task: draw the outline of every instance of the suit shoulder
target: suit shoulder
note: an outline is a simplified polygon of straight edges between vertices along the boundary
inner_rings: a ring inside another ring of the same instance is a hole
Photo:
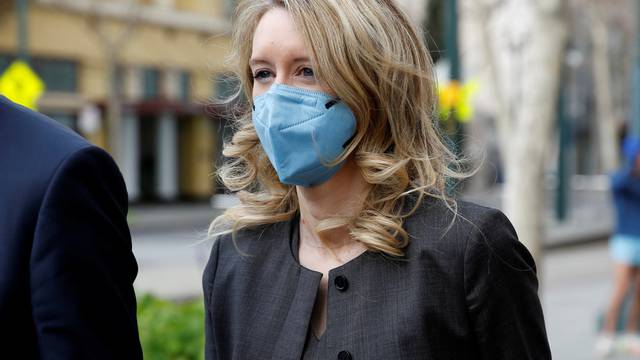
[[[87,145],[72,152],[62,160],[46,183],[39,212],[40,216],[51,209],[55,211],[61,206],[69,206],[72,199],[85,204],[91,204],[103,207],[102,212],[108,205],[112,211],[126,215],[128,208],[128,196],[123,178],[113,159],[107,152],[93,145]]]
[[[475,203],[461,200],[444,200],[430,197],[425,199],[417,207],[415,213],[407,218],[408,222],[417,222],[430,224],[431,227],[460,227],[466,230],[469,227],[482,227],[484,223],[493,219],[504,217],[506,219],[503,213],[497,209],[480,205]]]
[[[111,155],[104,150],[96,146],[87,143],[85,146],[71,150],[60,162],[52,176],[51,183],[66,178],[72,178],[84,184],[95,183],[107,189],[119,189],[126,190],[123,178],[117,165]]]
[[[115,172],[119,174],[119,170],[114,160],[108,152],[101,148],[85,142],[84,146],[70,149],[66,156],[61,161],[59,167],[81,167],[87,169],[91,169],[98,173],[103,174]]]
[[[527,249],[519,240],[515,229],[509,219],[501,210],[459,200],[451,234],[447,239],[458,243],[464,254],[465,261],[473,263],[478,262],[483,263],[493,258],[508,268],[535,272],[535,264],[531,255]]]
[[[468,226],[476,226],[480,228],[484,228],[493,224],[497,224],[504,225],[509,222],[506,216],[501,210],[494,208],[480,205],[472,202],[464,201],[458,201],[458,212],[461,217],[461,220],[466,220]]]
[[[90,145],[85,139],[70,129],[56,121],[44,115],[14,103],[0,95],[0,148],[4,154],[10,152],[20,158],[45,158],[49,161],[61,160],[71,152]]]
[[[0,172],[7,175],[2,178],[0,190],[0,196],[3,200],[2,209],[22,209],[30,216],[34,216],[51,184],[61,172],[71,164],[78,168],[78,160],[83,163],[80,167],[103,167],[102,173],[113,173],[107,162],[101,160],[107,158],[103,151],[90,144],[77,134],[56,121],[38,113],[11,102],[0,95],[0,154]]]
[[[515,231],[506,216],[498,209],[483,206],[470,202],[459,200],[446,202],[440,199],[429,198],[425,200],[419,207],[413,215],[406,219],[406,227],[413,241],[421,246],[444,248],[453,248],[464,251],[470,241],[477,241],[478,239],[493,238],[497,230],[501,233],[510,233],[515,238]]]

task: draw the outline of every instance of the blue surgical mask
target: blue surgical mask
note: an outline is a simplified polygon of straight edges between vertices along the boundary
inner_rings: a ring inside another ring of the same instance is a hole
[[[343,164],[330,167],[326,165],[340,156],[355,132],[356,124],[355,116],[344,103],[326,93],[278,84],[273,84],[267,92],[253,99],[254,104],[252,117],[253,123],[263,147],[281,182],[287,184],[309,187],[323,183],[333,176]]]

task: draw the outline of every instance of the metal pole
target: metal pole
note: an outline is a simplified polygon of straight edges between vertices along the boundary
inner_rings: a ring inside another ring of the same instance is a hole
[[[567,160],[567,151],[570,138],[570,125],[568,121],[566,108],[567,102],[567,92],[568,90],[566,74],[568,70],[563,64],[562,72],[559,95],[558,99],[556,116],[559,134],[559,149],[557,169],[557,184],[555,201],[556,219],[561,222],[566,220],[568,211],[569,194]]]
[[[444,26],[445,42],[445,53],[450,65],[449,74],[451,82],[461,83],[461,75],[458,40],[458,25],[457,0],[447,0],[445,5],[446,7],[444,12],[445,16]],[[451,128],[450,126],[451,135],[454,145],[454,152],[458,155],[462,155],[462,150],[463,128],[458,118],[456,110],[452,112],[450,120]]]
[[[450,81],[460,81],[460,68],[458,44],[457,6],[457,0],[446,0],[445,19],[445,32],[446,54],[450,64]]]
[[[17,48],[18,58],[28,63],[29,62],[28,45],[28,0],[14,0],[17,18]]]
[[[449,63],[449,72],[450,82],[455,82],[459,83],[461,77],[460,70],[459,51],[458,47],[457,0],[445,0],[444,19],[443,25],[444,29],[445,55]],[[458,157],[463,153],[462,146],[463,130],[455,110],[450,115],[450,117],[447,122],[447,132],[450,139],[450,145],[451,149]],[[447,185],[447,193],[453,195],[456,190],[457,183],[453,181],[449,181]]]

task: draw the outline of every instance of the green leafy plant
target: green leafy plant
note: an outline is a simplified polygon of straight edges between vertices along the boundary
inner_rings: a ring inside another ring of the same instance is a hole
[[[177,302],[160,299],[148,293],[139,298],[137,311],[139,331],[145,359],[156,360],[195,360],[204,359],[204,306],[202,300],[196,300]]]

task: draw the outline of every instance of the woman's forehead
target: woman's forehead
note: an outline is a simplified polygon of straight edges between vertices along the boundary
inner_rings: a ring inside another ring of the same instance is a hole
[[[309,56],[304,42],[302,36],[296,27],[287,10],[281,7],[277,7],[270,10],[264,14],[257,26],[254,34],[252,48],[252,58],[260,59],[276,55],[297,58],[304,58]]]

